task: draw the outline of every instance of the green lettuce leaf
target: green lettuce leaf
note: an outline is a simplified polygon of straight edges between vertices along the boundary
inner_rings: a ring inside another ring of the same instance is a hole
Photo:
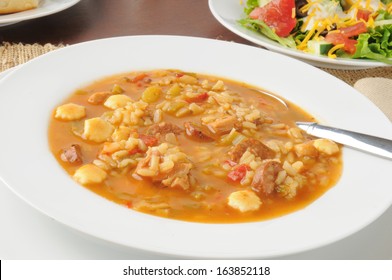
[[[375,60],[392,65],[392,25],[388,25],[378,26],[373,29],[370,29],[369,32],[365,33],[359,35],[357,40],[356,51],[352,57],[355,58],[366,58]]]
[[[253,8],[259,7],[259,3],[258,0],[247,0],[247,5],[244,9],[244,12],[248,15],[255,9]]]
[[[246,18],[238,21],[239,23],[245,27],[250,29],[261,33],[272,40],[273,40],[286,47],[292,48],[296,49],[296,44],[292,36],[285,37],[281,37],[276,34],[266,23],[260,20],[250,19],[251,18]]]

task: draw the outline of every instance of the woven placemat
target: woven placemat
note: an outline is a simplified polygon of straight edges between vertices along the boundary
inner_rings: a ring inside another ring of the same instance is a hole
[[[323,70],[344,81],[350,85],[352,86],[359,80],[365,78],[370,78],[377,77],[388,78],[392,79],[392,67],[378,67],[374,68],[357,70],[342,70],[332,69],[320,68]]]
[[[4,43],[0,45],[0,72],[4,71],[20,64],[22,64],[36,57],[51,51],[60,48],[65,46],[63,45],[57,45],[47,44],[43,45],[37,44],[21,44],[23,43],[16,44]]]

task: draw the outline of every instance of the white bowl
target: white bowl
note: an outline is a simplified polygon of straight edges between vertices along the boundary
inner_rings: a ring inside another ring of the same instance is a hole
[[[161,218],[137,212],[116,204],[101,197],[74,182],[59,165],[49,150],[47,132],[52,110],[74,90],[105,76],[128,71],[172,68],[224,77],[256,85],[284,97],[300,106],[323,122],[333,126],[365,132],[379,136],[392,138],[392,127],[390,122],[371,102],[345,83],[318,69],[294,59],[254,47],[222,41],[198,38],[171,36],[137,36],[98,40],[75,45],[54,51],[31,61],[7,75],[0,83],[0,118],[1,136],[0,177],[10,189],[32,206],[61,223],[86,234],[120,245],[179,257],[232,258],[270,257],[298,252],[325,245],[345,237],[364,227],[381,215],[392,203],[392,189],[389,182],[392,162],[353,150],[345,148],[343,152],[343,174],[337,185],[316,201],[304,209],[282,217],[267,221],[237,224],[207,224],[186,222]]]

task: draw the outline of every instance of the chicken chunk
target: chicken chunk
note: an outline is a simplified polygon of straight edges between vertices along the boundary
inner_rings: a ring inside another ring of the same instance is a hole
[[[256,139],[249,138],[244,140],[235,146],[231,152],[229,153],[231,157],[231,158],[234,162],[238,162],[244,153],[248,150],[253,154],[258,157],[262,159],[267,159],[274,158],[275,154],[275,152],[258,140]]]
[[[95,165],[91,164],[88,164],[84,165],[78,169],[76,171],[73,177],[76,181],[83,185],[91,184],[95,184],[103,182],[106,178],[107,177],[107,173],[103,170]]]
[[[176,188],[177,188],[185,190],[189,189],[191,187],[190,180],[190,175],[191,177],[190,171],[192,167],[192,163],[176,163],[173,168],[163,180],[161,180],[161,184],[167,187]]]
[[[225,116],[227,117],[219,118],[212,122],[207,124],[208,129],[213,133],[219,136],[230,132],[233,128],[238,127],[238,123],[237,119],[233,116]]]
[[[260,199],[253,191],[249,190],[240,190],[242,191],[237,191],[230,194],[228,198],[228,205],[233,208],[242,212],[255,211],[259,209],[262,204],[261,200]]]
[[[67,162],[74,164],[78,164],[82,163],[82,155],[80,146],[76,144],[74,144],[67,148],[65,148],[63,149],[61,154],[60,157],[62,161]]]
[[[86,116],[86,110],[84,106],[79,105],[72,103],[68,103],[57,107],[57,108],[55,112],[55,118],[59,120],[68,121],[78,120]]]
[[[93,141],[98,143],[106,141],[112,134],[114,130],[113,126],[108,122],[100,118],[92,118],[85,121],[84,129],[84,133],[83,135],[85,139]]]

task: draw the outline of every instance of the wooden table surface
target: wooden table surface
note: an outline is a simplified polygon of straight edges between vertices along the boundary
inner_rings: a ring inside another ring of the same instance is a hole
[[[133,35],[183,35],[219,39],[251,44],[225,28],[214,18],[209,9],[207,0],[82,0],[69,9],[52,15],[22,22],[0,28],[0,42],[20,43],[38,43],[43,44],[48,43],[57,44],[61,43],[70,44],[91,40],[110,37]]]

